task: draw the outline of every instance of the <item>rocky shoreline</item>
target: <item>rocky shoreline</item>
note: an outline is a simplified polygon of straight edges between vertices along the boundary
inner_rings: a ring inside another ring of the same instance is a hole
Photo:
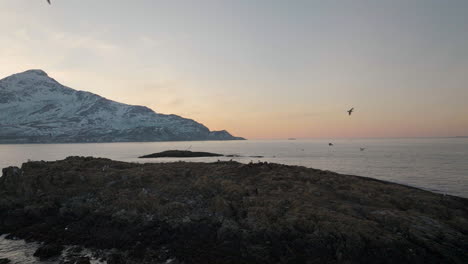
[[[64,160],[53,162],[26,162],[21,168],[13,167],[5,168],[0,179],[0,233],[32,241],[39,241],[56,249],[66,245],[75,245],[94,249],[106,263],[297,263],[468,263],[468,199],[434,193],[410,187],[363,177],[353,176],[295,166],[265,163],[244,164],[233,162],[199,163],[185,162],[140,164],[114,161],[107,159],[86,157],[70,157]]]

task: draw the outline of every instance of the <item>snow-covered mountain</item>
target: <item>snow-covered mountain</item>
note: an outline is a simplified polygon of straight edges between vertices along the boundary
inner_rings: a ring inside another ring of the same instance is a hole
[[[243,138],[234,137],[226,131],[211,131],[203,125],[193,120],[174,115],[159,114],[144,106],[136,106],[119,103],[89,92],[75,90],[62,85],[50,77],[42,70],[29,70],[22,73],[15,74],[0,80],[0,143],[32,143],[79,142],[108,142],[153,141],[196,140],[234,140]]]

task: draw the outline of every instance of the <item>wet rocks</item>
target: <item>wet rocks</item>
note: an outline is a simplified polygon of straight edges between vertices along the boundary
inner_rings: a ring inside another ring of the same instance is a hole
[[[96,158],[71,157],[58,162],[29,162],[18,168],[5,169],[0,180],[0,232],[8,233],[12,236],[43,241],[50,245],[78,245],[99,250],[116,249],[99,256],[111,263],[228,263],[467,263],[468,227],[468,199],[441,195],[409,187],[367,178],[346,175],[294,166],[288,166],[271,163],[259,163],[243,164],[235,162],[195,163],[184,162],[145,164],[128,163]],[[66,250],[76,263],[80,248]],[[54,255],[41,253],[45,257]]]
[[[61,264],[91,264],[90,258],[85,256],[81,256],[77,257],[73,257],[69,258],[66,260],[62,260],[58,263]]]
[[[38,258],[42,261],[46,260],[50,258],[60,256],[62,251],[65,248],[61,245],[55,244],[46,244],[38,248],[34,254],[34,256]]]
[[[9,264],[11,261],[9,259],[5,258],[0,258],[0,264]]]
[[[90,258],[88,257],[80,257],[76,259],[73,264],[90,264],[91,262],[90,263]]]
[[[125,264],[125,259],[121,254],[115,253],[114,254],[110,254],[107,258],[107,263],[110,264]]]

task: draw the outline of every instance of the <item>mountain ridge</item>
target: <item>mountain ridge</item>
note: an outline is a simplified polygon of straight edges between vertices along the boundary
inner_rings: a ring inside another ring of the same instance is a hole
[[[224,140],[242,140],[243,138],[233,136],[225,130],[217,131],[211,131],[204,125],[194,120],[171,114],[161,114],[145,106],[125,104],[111,100],[90,92],[77,90],[63,85],[51,77],[43,70],[35,69],[11,75],[0,80],[0,143],[70,143],[93,142],[134,142],[157,141]]]

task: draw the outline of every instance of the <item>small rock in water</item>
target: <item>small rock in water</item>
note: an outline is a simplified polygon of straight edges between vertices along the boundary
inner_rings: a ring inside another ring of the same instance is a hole
[[[74,263],[75,264],[90,264],[91,262],[90,263],[90,258],[88,257],[80,257],[76,259]]]
[[[0,264],[7,264],[11,262],[10,259],[4,258],[0,258]]]
[[[61,253],[63,249],[63,246],[55,244],[46,244],[48,245],[44,245],[38,248],[34,254],[34,256],[39,258],[42,261],[48,259],[52,257],[59,256]]]
[[[110,264],[124,264],[125,262],[125,261],[122,255],[117,253],[113,253],[107,257],[107,263]]]

